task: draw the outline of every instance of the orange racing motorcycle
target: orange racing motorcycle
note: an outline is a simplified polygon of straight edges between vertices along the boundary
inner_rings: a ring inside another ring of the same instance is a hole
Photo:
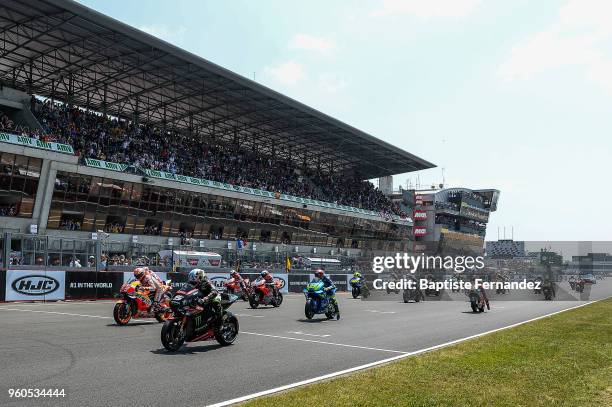
[[[170,281],[167,281],[162,287],[164,293],[161,298],[159,311],[153,311],[152,306],[155,291],[143,286],[138,280],[134,280],[122,285],[120,292],[121,299],[116,302],[113,312],[114,321],[119,325],[126,325],[132,318],[136,319],[145,318],[154,318],[161,323],[168,319],[172,314],[169,304],[170,298]]]

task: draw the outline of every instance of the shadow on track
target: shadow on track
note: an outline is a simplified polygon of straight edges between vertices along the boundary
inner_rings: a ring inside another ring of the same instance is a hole
[[[184,346],[177,351],[173,352],[169,351],[164,348],[154,350],[149,351],[154,354],[161,355],[171,356],[178,355],[187,355],[198,354],[203,353],[221,348],[226,346],[218,344],[210,344],[212,345],[196,346]]]

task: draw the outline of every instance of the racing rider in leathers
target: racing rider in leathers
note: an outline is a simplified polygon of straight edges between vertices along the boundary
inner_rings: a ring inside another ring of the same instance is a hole
[[[232,270],[230,274],[230,278],[234,278],[235,281],[239,284],[243,291],[244,289],[245,291],[246,286],[244,278],[242,277],[238,271],[234,270]]]
[[[332,290],[336,287],[335,286],[330,278],[326,276],[324,270],[320,269],[316,269],[314,273],[315,277],[319,279],[323,282],[325,291],[335,308],[336,313],[336,317],[339,321],[340,317],[340,313],[338,303],[336,299],[335,294]]]
[[[198,304],[202,306],[210,306],[215,313],[218,327],[222,325],[222,317],[221,296],[205,273],[202,269],[192,269],[188,275],[188,284],[198,289],[201,297],[198,300]]]
[[[154,297],[151,309],[155,312],[160,311],[160,301],[163,295],[166,291],[164,284],[160,277],[153,271],[146,267],[139,267],[133,270],[134,277],[140,281],[142,288],[146,288],[154,290]]]
[[[273,277],[271,273],[270,274],[267,270],[263,270],[260,274],[260,277],[255,281],[261,281],[262,279],[264,280],[266,285],[269,289],[275,298],[277,295],[277,288]]]

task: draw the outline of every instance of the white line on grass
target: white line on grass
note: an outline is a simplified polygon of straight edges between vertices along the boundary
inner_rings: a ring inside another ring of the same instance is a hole
[[[236,398],[209,405],[207,407],[222,407],[238,403],[279,392],[320,381],[362,370],[370,368],[416,355],[439,349],[472,339],[496,332],[516,327],[531,322],[545,318],[564,312],[582,307],[608,298],[592,301],[544,315],[520,322],[473,335],[448,342],[430,347],[410,352],[390,351],[401,353],[400,355],[339,371],[274,388]],[[327,343],[324,342],[270,335],[242,332],[248,334],[312,342],[321,343]],[[337,345],[344,346],[339,344],[334,344]]]

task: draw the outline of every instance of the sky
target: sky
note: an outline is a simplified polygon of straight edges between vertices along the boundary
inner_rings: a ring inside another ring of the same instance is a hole
[[[284,94],[438,165],[435,169],[394,176],[395,189],[408,183],[424,187],[444,181],[447,187],[494,188],[501,190],[498,208],[489,221],[487,241],[513,233],[514,240],[612,240],[612,0],[374,0],[368,1],[204,0],[146,1],[80,0],[85,5],[149,33]]]

